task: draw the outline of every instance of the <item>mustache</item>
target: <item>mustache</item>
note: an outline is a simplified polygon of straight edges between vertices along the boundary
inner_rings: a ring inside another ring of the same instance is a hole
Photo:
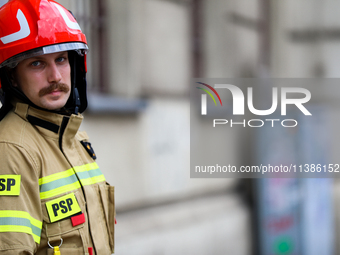
[[[48,86],[44,88],[42,88],[39,92],[39,97],[41,97],[48,94],[53,92],[54,91],[61,91],[66,93],[70,90],[69,86],[68,86],[64,83],[53,83]]]

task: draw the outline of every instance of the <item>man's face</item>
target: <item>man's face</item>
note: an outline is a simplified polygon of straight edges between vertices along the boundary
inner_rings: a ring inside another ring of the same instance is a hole
[[[20,62],[15,69],[13,79],[13,86],[20,88],[32,103],[42,108],[50,110],[58,110],[65,105],[70,95],[71,81],[71,70],[68,57],[68,52],[61,52],[57,53],[53,53],[30,58]]]

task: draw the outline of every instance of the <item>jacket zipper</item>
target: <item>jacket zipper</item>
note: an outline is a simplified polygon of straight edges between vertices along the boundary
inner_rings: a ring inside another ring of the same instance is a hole
[[[69,161],[66,156],[63,150],[62,145],[63,145],[62,142],[63,136],[70,118],[66,116],[64,116],[60,127],[59,138],[59,145],[60,149],[63,154],[65,158],[69,163],[72,168],[73,168],[72,164]],[[88,211],[88,206],[86,198],[86,196],[83,185],[82,185],[80,180],[76,172],[74,171],[77,178],[79,182],[85,199],[85,205],[87,213]],[[91,227],[89,223],[90,220],[88,216],[88,224],[89,234],[91,238],[93,245],[94,246],[94,243],[92,235]],[[95,247],[92,248],[96,251]]]
[[[60,127],[59,138],[59,145],[60,149],[64,155],[65,157],[65,155],[62,148],[62,139],[66,128],[70,118],[65,116],[64,116]]]

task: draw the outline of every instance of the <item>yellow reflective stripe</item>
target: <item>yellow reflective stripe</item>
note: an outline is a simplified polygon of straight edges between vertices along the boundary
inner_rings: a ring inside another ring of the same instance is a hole
[[[74,169],[77,173],[80,172],[88,171],[90,170],[99,168],[99,167],[96,162],[92,162],[94,163],[85,164],[87,165],[78,166],[74,167]]]
[[[35,242],[40,243],[40,237],[42,226],[42,221],[40,221],[32,217],[31,217],[29,213],[24,211],[6,210],[1,210],[0,213],[0,232],[17,232],[26,233],[32,235],[33,238]]]
[[[76,166],[73,168],[41,178],[39,179],[40,191],[40,198],[43,199],[49,198],[69,192],[73,191],[81,187],[81,185],[91,185],[100,182],[106,181],[105,177],[100,170],[96,162],[91,163],[80,166]]]
[[[106,181],[105,177],[104,176],[101,172],[96,162],[94,162],[82,166],[78,166],[74,168],[78,175],[80,179],[82,185],[91,185],[99,182]],[[88,172],[90,173],[91,170],[97,170],[97,173],[98,171],[100,175],[95,176],[91,177],[91,174],[85,175],[84,175],[81,173]],[[86,177],[88,178],[83,178]]]
[[[91,185],[96,183],[101,182],[106,180],[104,176],[105,175],[100,175],[102,176],[91,177],[93,178],[82,179],[81,181],[82,185]]]
[[[24,211],[8,210],[1,210],[0,213],[0,217],[12,217],[25,218],[30,220],[31,224],[41,229],[42,225],[42,222],[38,220],[34,219],[36,218],[31,217],[29,213]]]
[[[32,235],[33,238],[36,243],[40,244],[40,236],[36,235],[37,234],[32,233],[32,229],[29,227],[13,225],[8,225],[4,226],[0,226],[0,232],[17,232],[24,233]]]
[[[54,189],[49,191],[43,192],[40,193],[40,199],[44,199],[52,197],[68,192],[75,190],[81,187],[81,186],[78,180],[77,182],[67,185]]]
[[[74,174],[74,172],[72,168],[58,173],[57,173],[44,177],[40,178],[39,181],[39,185],[47,183],[60,179],[68,177]]]

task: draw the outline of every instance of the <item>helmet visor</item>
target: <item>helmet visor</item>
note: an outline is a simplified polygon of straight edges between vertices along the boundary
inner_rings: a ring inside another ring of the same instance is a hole
[[[12,68],[16,67],[19,62],[25,59],[46,54],[54,53],[73,50],[77,52],[78,54],[83,56],[83,55],[87,53],[88,49],[88,47],[85,43],[75,42],[67,42],[69,43],[64,43],[52,45],[45,46],[27,51],[16,55],[6,60],[2,63],[0,64],[0,68],[4,67],[5,66]]]

